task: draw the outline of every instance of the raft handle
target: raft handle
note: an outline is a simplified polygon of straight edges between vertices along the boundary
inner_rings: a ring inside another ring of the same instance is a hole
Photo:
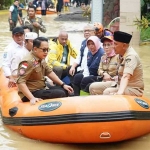
[[[18,108],[16,107],[12,107],[14,108],[10,108],[9,111],[9,115],[12,117],[16,115],[18,110]]]
[[[110,133],[106,132],[104,132],[100,134],[100,138],[102,139],[106,139],[111,138],[111,137]]]

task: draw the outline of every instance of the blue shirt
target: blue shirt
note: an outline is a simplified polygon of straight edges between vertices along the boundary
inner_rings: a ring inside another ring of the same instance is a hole
[[[82,41],[80,51],[81,60],[80,61],[79,66],[81,66],[82,60],[84,55],[84,51],[86,46],[87,39],[86,39]]]
[[[99,48],[99,49],[93,56],[92,53],[90,51],[88,52],[87,59],[87,64],[89,71],[90,75],[98,76],[98,72],[97,74],[98,70],[98,69],[101,59],[102,55],[103,57],[104,52],[103,48]]]

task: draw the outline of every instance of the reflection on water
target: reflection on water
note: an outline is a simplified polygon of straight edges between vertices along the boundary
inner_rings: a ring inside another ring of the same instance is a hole
[[[29,150],[27,149],[36,150],[50,150],[48,149],[55,150],[121,150],[130,150],[134,149],[139,150],[149,150],[150,148],[150,134],[139,138],[127,141],[117,143],[95,144],[55,144],[32,140],[21,136],[21,135],[14,132],[4,126],[3,125],[0,118],[0,150]],[[74,30],[74,31],[79,30],[81,30],[86,23],[85,22],[79,23],[81,22],[53,22],[54,14],[53,16],[49,16],[43,17],[44,24],[46,25],[48,32],[47,30],[46,34],[41,33],[40,35],[42,36],[51,37],[56,36],[59,32],[59,30],[65,29],[69,31]],[[136,49],[139,54],[141,58],[144,70],[145,94],[144,92],[145,96],[146,96],[150,98],[150,66],[150,50],[148,45],[140,47],[139,46],[133,47]],[[9,26],[8,28],[7,17],[3,16],[0,16],[1,18],[0,31],[0,65],[1,67],[1,60],[3,51],[5,46],[12,40],[11,36],[11,32],[9,32]],[[76,33],[69,32],[69,37],[74,46],[78,49],[79,49],[81,41],[82,41],[83,37],[81,32],[74,32]],[[88,133],[87,134],[87,136],[91,136]],[[138,127],[141,128],[143,127]],[[118,135],[119,137],[119,132]]]

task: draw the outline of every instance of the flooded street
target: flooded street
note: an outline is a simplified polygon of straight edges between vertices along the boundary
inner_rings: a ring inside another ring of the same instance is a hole
[[[139,138],[127,141],[117,143],[101,144],[55,144],[32,140],[24,137],[17,133],[12,131],[4,126],[0,119],[0,150],[131,150],[135,149],[136,150],[149,150],[150,148],[150,134]],[[48,16],[42,17],[42,18],[45,25],[46,25],[47,31],[44,35],[44,33],[39,34],[42,36],[50,37],[57,36],[59,32],[59,30],[64,29],[68,31],[70,31],[69,34],[69,38],[73,44],[78,50],[83,39],[83,35],[82,32],[77,32],[77,30],[81,30],[87,22],[55,22],[52,20],[57,16],[55,15],[50,16],[46,15]],[[134,46],[135,50],[137,51],[141,58],[144,70],[145,91],[144,95],[150,99],[150,45],[140,46]],[[8,14],[6,15],[1,15],[0,17],[1,21],[0,26],[0,65],[1,67],[2,58],[2,54],[5,46],[12,40],[11,36],[11,32],[9,30],[7,19]],[[145,128],[143,127],[139,126],[139,128]],[[76,31],[74,32],[71,31]],[[118,135],[119,137],[119,132]]]

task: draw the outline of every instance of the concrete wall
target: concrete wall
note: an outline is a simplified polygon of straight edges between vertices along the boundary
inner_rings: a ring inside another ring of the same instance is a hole
[[[140,33],[136,26],[134,26],[134,22],[133,22],[137,16],[137,18],[140,18],[141,14],[141,5],[140,0],[120,0],[120,31],[123,31],[128,32],[128,33],[133,35],[133,36],[132,40],[130,44],[132,45],[136,45],[140,43]]]
[[[103,10],[103,0],[92,0],[92,8],[91,17],[91,21],[92,23],[97,22],[102,22],[103,14],[104,13],[100,10]]]

